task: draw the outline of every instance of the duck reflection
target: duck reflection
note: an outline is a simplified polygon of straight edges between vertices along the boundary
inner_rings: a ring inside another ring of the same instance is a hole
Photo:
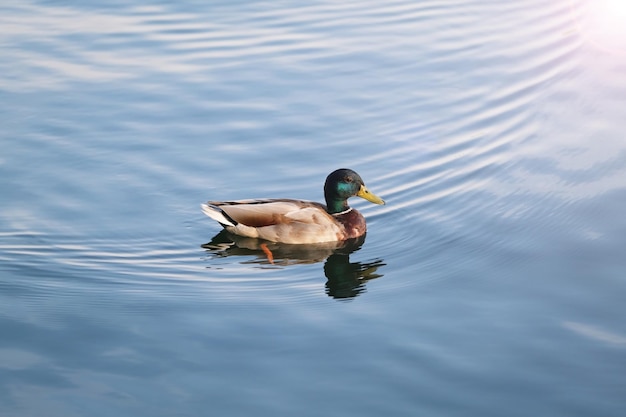
[[[358,238],[340,242],[331,242],[302,245],[291,245],[238,236],[222,230],[209,242],[201,246],[210,253],[218,257],[238,256],[255,257],[245,262],[268,266],[286,266],[298,264],[308,264],[324,262],[323,270],[327,279],[326,286],[326,294],[336,299],[349,299],[357,296],[365,291],[365,283],[370,280],[384,276],[378,272],[379,268],[385,265],[380,258],[369,262],[350,262],[350,254],[360,249],[365,240],[365,235]]]

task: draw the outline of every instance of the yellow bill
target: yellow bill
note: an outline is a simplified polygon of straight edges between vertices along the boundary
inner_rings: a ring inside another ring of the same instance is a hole
[[[385,204],[385,201],[371,192],[363,185],[362,184],[357,194],[357,196],[358,196],[365,199],[366,200],[376,204]]]

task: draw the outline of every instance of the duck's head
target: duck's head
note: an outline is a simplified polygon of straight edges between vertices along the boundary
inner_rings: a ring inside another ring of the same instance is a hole
[[[328,175],[324,187],[324,193],[329,214],[339,213],[348,209],[347,199],[354,196],[358,196],[376,204],[385,204],[384,200],[377,196],[367,189],[361,177],[355,171],[348,169],[338,169]]]

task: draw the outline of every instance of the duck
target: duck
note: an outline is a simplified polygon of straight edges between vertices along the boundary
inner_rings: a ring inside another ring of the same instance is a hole
[[[207,216],[216,221],[228,232],[238,236],[261,239],[267,241],[288,244],[310,244],[346,241],[364,236],[367,230],[365,219],[361,213],[348,205],[347,199],[357,196],[375,204],[384,205],[385,201],[369,190],[365,185],[360,175],[350,169],[342,168],[334,171],[327,176],[324,186],[325,205],[317,202],[294,199],[254,199],[230,201],[209,201],[201,205],[202,210]]]

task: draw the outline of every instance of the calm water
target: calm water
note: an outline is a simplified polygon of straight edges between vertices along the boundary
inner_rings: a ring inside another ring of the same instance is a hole
[[[24,1],[0,7],[0,416],[419,416],[623,416],[626,412],[626,56],[626,9],[607,10],[610,1],[539,1],[245,2],[167,3]],[[325,175],[339,167],[353,167],[388,205],[352,202],[368,219],[369,233],[360,248],[344,249],[274,247],[276,263],[270,264],[254,242],[225,242],[218,225],[201,214],[199,203],[211,199],[286,197],[321,200]]]

